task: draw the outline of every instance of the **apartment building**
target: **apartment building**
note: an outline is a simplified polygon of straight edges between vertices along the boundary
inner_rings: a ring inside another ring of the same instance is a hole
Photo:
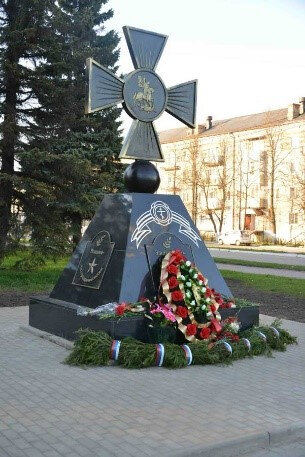
[[[249,229],[257,239],[276,238],[287,241],[305,241],[305,98],[301,98],[299,103],[293,103],[286,108],[228,119],[215,121],[209,116],[204,124],[199,124],[195,130],[183,127],[160,132],[160,138],[165,162],[157,164],[161,177],[161,184],[158,193],[172,193],[180,195],[199,230],[207,235],[238,229]]]

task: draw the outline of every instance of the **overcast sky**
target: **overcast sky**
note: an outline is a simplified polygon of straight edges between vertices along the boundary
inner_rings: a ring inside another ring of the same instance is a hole
[[[114,18],[107,23],[107,27],[117,30],[122,37],[121,46],[120,71],[127,73],[133,69],[128,50],[122,32],[122,25],[128,25],[169,35],[167,43],[156,71],[168,87],[189,80],[198,79],[197,122],[203,122],[208,115],[212,115],[214,119],[220,119],[285,107],[288,103],[298,102],[300,96],[305,96],[305,39],[304,35],[305,13],[305,0],[134,0],[109,0],[108,5],[114,9]],[[184,125],[165,112],[156,123],[158,130]],[[124,116],[125,130],[129,124],[128,116]]]

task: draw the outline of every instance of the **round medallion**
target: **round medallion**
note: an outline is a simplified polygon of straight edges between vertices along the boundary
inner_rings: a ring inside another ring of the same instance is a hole
[[[139,69],[131,73],[127,76],[124,84],[123,93],[125,106],[129,114],[134,118],[144,122],[150,122],[158,118],[162,114],[166,107],[167,99],[167,92],[163,82],[155,72],[148,70]]]
[[[154,222],[155,222],[160,225],[166,226],[170,224],[172,221],[172,213],[168,205],[165,203],[161,201],[156,201],[151,205],[151,209],[150,212],[153,218]]]

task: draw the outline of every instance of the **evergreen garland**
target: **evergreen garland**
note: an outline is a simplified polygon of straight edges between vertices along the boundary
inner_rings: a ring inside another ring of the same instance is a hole
[[[188,344],[192,354],[192,365],[210,365],[220,363],[226,364],[231,363],[235,360],[264,354],[268,356],[272,355],[272,350],[285,351],[288,345],[297,343],[297,338],[293,336],[287,331],[281,328],[281,322],[277,320],[270,326],[264,326],[254,327],[239,334],[240,340],[231,342],[232,355],[224,345],[225,340],[220,340],[215,344],[209,344],[206,340]],[[75,343],[75,347],[66,360],[67,364],[79,366],[88,365],[101,366],[108,365],[110,361],[112,338],[103,331],[79,330],[78,337]],[[125,368],[143,368],[156,366],[156,344],[144,343],[132,338],[126,338],[121,341],[117,363]],[[162,366],[169,368],[181,368],[187,366],[186,356],[182,346],[170,343],[164,343],[164,358]],[[250,351],[242,339],[247,338],[251,345]],[[261,335],[266,335],[266,342]]]

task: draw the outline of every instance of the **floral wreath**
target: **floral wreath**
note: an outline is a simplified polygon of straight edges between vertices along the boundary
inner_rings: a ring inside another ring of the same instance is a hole
[[[221,315],[217,309],[227,307],[236,307],[232,301],[227,301],[218,293],[215,290],[208,287],[208,280],[202,274],[179,250],[168,252],[163,259],[161,267],[159,302],[160,303],[151,313],[162,312],[165,318],[173,322],[177,322],[178,329],[182,332],[186,339],[191,342],[195,342],[199,340],[213,340],[217,339],[219,335],[230,337],[234,339],[234,334],[238,333],[239,327],[235,317],[225,321],[228,327],[225,336],[223,332],[225,324],[221,322]],[[162,295],[166,297],[167,303],[162,303]]]
[[[169,327],[179,330],[188,342],[197,342],[204,339],[213,344],[221,339],[227,339],[233,341],[238,341],[239,324],[235,315],[222,321],[221,315],[218,310],[222,308],[236,308],[233,298],[227,299],[213,289],[208,287],[208,281],[196,267],[178,250],[167,253],[162,261],[158,297],[152,302],[146,298],[142,298],[139,302],[131,304],[125,303],[109,303],[88,311],[79,306],[78,315],[99,315],[101,319],[115,316],[131,315],[137,313],[143,313],[150,321],[149,327],[160,328]]]

